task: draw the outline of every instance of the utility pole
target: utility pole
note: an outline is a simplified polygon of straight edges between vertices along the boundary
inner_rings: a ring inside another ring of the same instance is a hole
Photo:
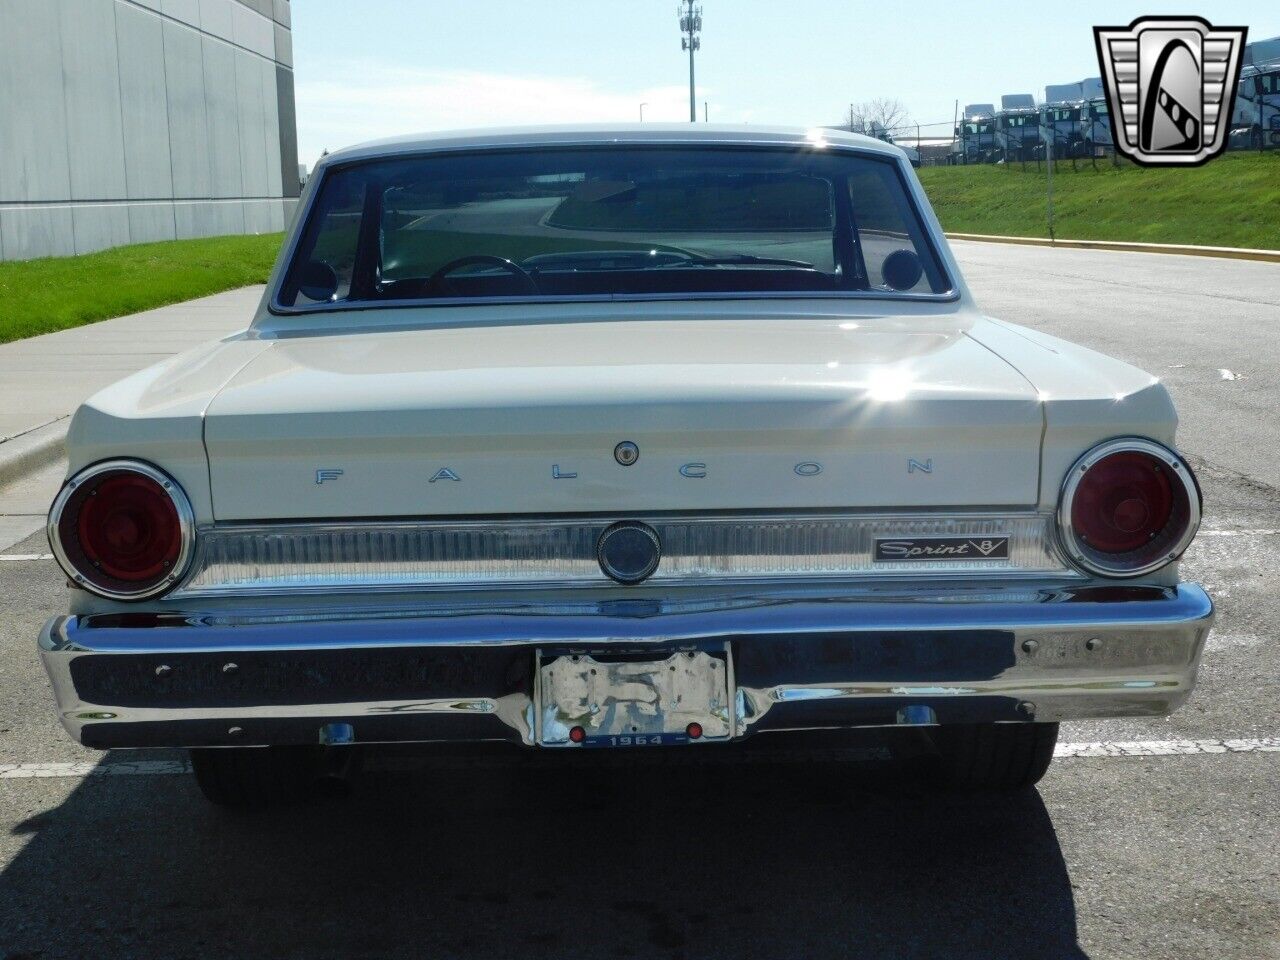
[[[1044,133],[1046,148],[1047,172],[1047,216],[1049,237],[1052,245],[1055,241],[1054,218],[1053,169],[1054,165],[1054,142],[1056,138],[1056,121],[1050,126],[1041,128]]]
[[[702,28],[702,6],[695,6],[694,0],[684,0],[683,4],[678,8],[680,29],[682,33],[682,50],[687,50],[689,55],[689,88],[690,122],[696,122],[695,57],[695,53],[700,47],[700,39],[698,35]]]

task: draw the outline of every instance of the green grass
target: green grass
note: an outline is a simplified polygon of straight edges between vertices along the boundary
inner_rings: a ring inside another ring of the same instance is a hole
[[[1113,240],[1280,249],[1280,153],[1225,155],[1202,167],[1187,169],[1145,169],[1126,162],[1116,169],[1110,160],[1098,160],[1096,168],[1087,161],[1057,162],[1054,175],[1055,235],[1063,239]],[[946,231],[1047,238],[1046,171],[1032,163],[1023,167],[1016,163],[1005,166],[924,167],[919,176]]]
[[[279,233],[254,236],[230,236],[126,246],[88,255],[0,263],[0,343],[59,330],[265,281],[283,238]]]

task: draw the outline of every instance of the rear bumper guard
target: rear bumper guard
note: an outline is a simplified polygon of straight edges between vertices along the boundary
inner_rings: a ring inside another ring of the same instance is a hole
[[[72,737],[93,748],[317,743],[334,724],[348,724],[354,742],[484,741],[537,742],[537,662],[548,655],[582,654],[604,659],[697,650],[722,652],[731,670],[729,721],[732,738],[768,731],[923,723],[1014,722],[1167,715],[1190,694],[1214,612],[1211,600],[1197,584],[1173,587],[1087,587],[1045,592],[1034,600],[1003,601],[1000,593],[914,601],[779,596],[727,603],[602,602],[589,612],[521,610],[417,615],[359,614],[320,620],[310,617],[248,618],[139,614],[57,617],[47,623],[38,641],[62,722]]]

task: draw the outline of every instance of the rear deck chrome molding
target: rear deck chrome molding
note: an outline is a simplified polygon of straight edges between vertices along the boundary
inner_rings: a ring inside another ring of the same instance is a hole
[[[945,516],[921,512],[912,514],[676,517],[608,517],[482,521],[419,520],[220,524],[200,529],[193,572],[173,595],[177,599],[224,596],[271,595],[358,590],[362,592],[431,588],[448,590],[523,587],[616,586],[599,567],[596,548],[601,534],[618,520],[641,521],[657,532],[662,544],[662,560],[647,583],[679,585],[856,578],[884,579],[925,573],[932,579],[996,575],[1006,577],[1078,577],[1059,552],[1051,513],[975,513]],[[1007,555],[915,560],[876,560],[875,543],[890,538],[941,538],[1008,539]]]

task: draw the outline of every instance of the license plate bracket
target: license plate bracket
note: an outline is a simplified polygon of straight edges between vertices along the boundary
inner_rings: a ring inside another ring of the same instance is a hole
[[[732,665],[727,647],[663,653],[659,654],[553,653],[538,651],[535,669],[537,743],[549,747],[616,747],[659,746],[727,740],[733,736]],[[699,736],[689,736],[692,724]]]

